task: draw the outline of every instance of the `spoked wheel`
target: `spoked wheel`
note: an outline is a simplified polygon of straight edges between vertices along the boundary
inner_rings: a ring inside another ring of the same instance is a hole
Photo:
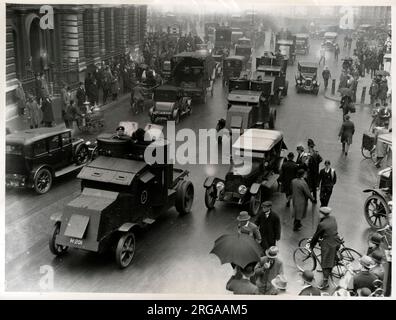
[[[60,230],[60,223],[56,223],[56,224],[54,227],[52,234],[49,239],[49,248],[52,254],[59,256],[63,255],[67,250],[68,248],[69,247],[56,244],[56,236],[59,234]]]
[[[364,207],[364,211],[366,220],[370,226],[375,229],[380,229],[385,227],[388,223],[388,216],[390,212],[390,209],[385,199],[381,197],[376,194],[373,194],[366,199]]]
[[[190,213],[193,202],[194,196],[194,189],[193,185],[190,181],[184,180],[178,185],[177,190],[176,199],[176,203],[175,203],[177,211],[181,214],[185,214]]]
[[[34,187],[35,191],[39,194],[44,194],[49,191],[52,185],[52,176],[51,172],[47,169],[43,168],[39,170],[34,179]]]
[[[337,254],[336,259],[336,263],[332,270],[332,276],[336,278],[341,278],[346,274],[347,268],[348,265],[357,260],[361,257],[361,254],[356,251],[356,250],[349,248],[344,248],[338,253]]]
[[[251,196],[250,203],[249,202],[250,211],[253,216],[256,216],[259,212],[262,200],[262,196],[261,189],[259,189],[256,194]]]
[[[211,186],[212,187],[206,188],[205,193],[205,204],[208,209],[213,209],[216,201],[216,190],[214,186],[213,185]]]
[[[316,261],[312,254],[304,247],[299,247],[294,251],[293,255],[293,259],[296,266],[302,272],[306,270],[314,271],[316,268]]]
[[[128,233],[122,235],[119,240],[117,244],[115,255],[116,261],[118,265],[120,268],[124,268],[128,267],[132,260],[134,256],[135,252],[135,237],[133,233],[132,232],[128,232]]]
[[[316,258],[320,261],[321,261],[321,249],[318,243],[317,243],[313,249],[313,251],[315,254]],[[306,247],[308,243],[308,240],[310,240],[310,238],[304,238],[300,240],[298,244],[299,247]]]
[[[88,149],[85,145],[82,144],[77,147],[77,148],[75,156],[75,161],[78,166],[87,162],[89,158],[89,154]]]
[[[370,150],[367,149],[362,146],[361,147],[361,152],[362,156],[366,159],[371,159],[372,157],[372,153],[374,148]]]

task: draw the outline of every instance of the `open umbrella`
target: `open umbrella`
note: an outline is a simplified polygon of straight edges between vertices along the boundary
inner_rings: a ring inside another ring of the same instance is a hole
[[[383,76],[390,76],[390,73],[388,71],[384,70],[380,70],[376,72],[376,75]]]
[[[247,266],[248,264],[259,261],[261,256],[262,250],[258,243],[250,236],[246,234],[238,233],[233,234],[227,234],[220,237],[216,240],[213,248],[210,253],[215,254],[220,260],[222,264],[227,263],[233,263],[243,268]]]
[[[349,88],[340,88],[339,91],[342,97],[343,96],[347,96],[352,97],[353,95],[353,91]]]

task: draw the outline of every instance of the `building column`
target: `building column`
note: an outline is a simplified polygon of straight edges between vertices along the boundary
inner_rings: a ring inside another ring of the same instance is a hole
[[[128,27],[128,14],[127,10],[125,6],[121,6],[123,7],[117,8],[115,10],[115,25],[116,45],[117,51],[121,53],[124,53],[127,46],[128,40],[128,33],[127,35]]]
[[[106,52],[105,41],[105,12],[103,8],[100,8],[99,11],[99,50],[101,58],[105,56]]]
[[[104,20],[105,18],[104,24],[105,28],[104,33],[105,31],[105,43],[106,55],[113,54],[115,51],[115,40],[114,19],[114,9],[112,8],[105,8],[105,15]]]
[[[137,31],[138,33],[137,24],[137,13],[136,15],[137,7],[133,6],[129,8],[128,12],[129,20],[128,18],[129,38],[129,44],[131,51],[133,51],[138,43],[138,36]]]
[[[85,10],[84,19],[84,25],[83,23],[84,31],[85,57],[87,65],[91,64],[95,64],[100,62],[100,50],[99,13],[99,8],[89,8]]]

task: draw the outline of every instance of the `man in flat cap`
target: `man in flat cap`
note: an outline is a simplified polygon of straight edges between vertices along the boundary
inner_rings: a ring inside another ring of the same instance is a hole
[[[316,231],[311,240],[310,245],[310,249],[313,250],[319,239],[322,239],[320,243],[321,251],[321,265],[323,272],[323,282],[320,289],[325,289],[329,287],[328,281],[331,271],[335,264],[336,254],[340,244],[338,233],[338,229],[337,224],[335,217],[330,216],[332,209],[329,207],[322,207],[319,209],[320,215],[320,221],[317,227]]]
[[[280,219],[277,213],[272,211],[272,201],[264,201],[261,206],[261,212],[257,218],[256,223],[259,228],[260,233],[262,238],[261,245],[264,251],[271,247],[276,245],[276,241],[280,241],[281,231],[281,226]]]

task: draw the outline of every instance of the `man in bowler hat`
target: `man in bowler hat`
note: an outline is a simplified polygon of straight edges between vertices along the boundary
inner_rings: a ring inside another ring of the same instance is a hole
[[[277,213],[272,211],[272,201],[264,201],[261,206],[262,210],[258,217],[256,221],[258,227],[262,238],[261,245],[264,251],[271,247],[276,245],[276,241],[280,241],[281,231],[281,226],[280,219]]]

